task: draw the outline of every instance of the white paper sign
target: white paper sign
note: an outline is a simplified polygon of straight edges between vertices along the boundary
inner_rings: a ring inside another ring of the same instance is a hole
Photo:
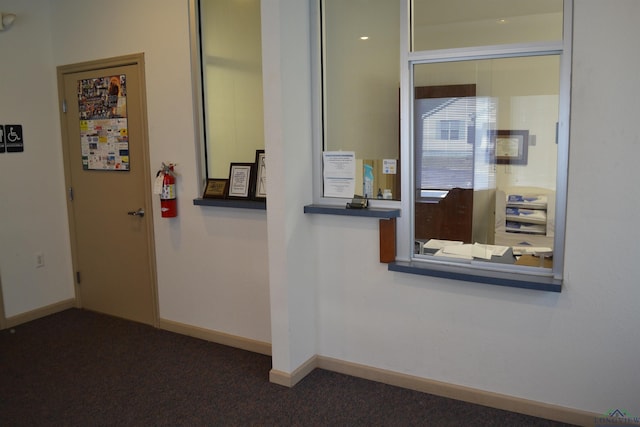
[[[355,152],[335,151],[328,151],[323,153],[323,171],[324,193],[324,197],[330,197],[353,198],[355,191],[355,170],[356,172]]]
[[[383,174],[396,174],[397,172],[397,163],[396,159],[383,159]]]

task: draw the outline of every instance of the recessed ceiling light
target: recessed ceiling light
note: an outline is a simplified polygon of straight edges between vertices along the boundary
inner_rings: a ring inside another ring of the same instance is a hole
[[[361,36],[360,39],[363,40],[367,40],[370,38],[367,36]]]
[[[508,23],[507,19],[499,19],[498,18],[497,23],[502,24],[504,24]]]

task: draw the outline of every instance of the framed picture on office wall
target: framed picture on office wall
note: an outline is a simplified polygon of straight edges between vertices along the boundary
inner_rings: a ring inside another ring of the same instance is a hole
[[[256,170],[255,177],[254,194],[254,198],[258,200],[262,200],[266,199],[267,194],[266,183],[266,173],[265,154],[265,150],[256,150],[255,164]]]
[[[203,195],[203,198],[225,198],[227,193],[229,181],[228,179],[208,179]]]
[[[252,185],[254,169],[254,163],[231,163],[230,165],[229,182],[227,194],[227,198],[236,199],[247,199],[251,198],[253,186]]]
[[[528,162],[528,154],[529,134],[529,130],[491,130],[489,133],[489,139],[494,143],[495,149],[496,164],[505,164],[526,165]]]

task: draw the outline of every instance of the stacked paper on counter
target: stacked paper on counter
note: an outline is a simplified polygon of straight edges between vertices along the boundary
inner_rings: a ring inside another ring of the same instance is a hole
[[[438,250],[443,248],[447,246],[461,245],[464,243],[461,241],[446,240],[436,239],[431,239],[424,243],[423,247],[426,249],[433,249]]]
[[[457,244],[444,246],[437,251],[434,255],[437,256],[451,257],[471,260],[475,258],[490,260],[494,256],[503,256],[507,251],[509,247],[503,246],[488,245],[484,244],[476,243],[474,244]]]
[[[552,253],[552,249],[548,247],[521,246],[513,246],[513,254],[517,256],[522,255],[526,255],[547,254]]]

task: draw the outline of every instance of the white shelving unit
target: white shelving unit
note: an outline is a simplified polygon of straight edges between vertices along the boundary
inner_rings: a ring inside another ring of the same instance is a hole
[[[514,246],[527,246],[553,248],[555,201],[555,191],[539,188],[514,187],[503,191],[497,191],[496,198],[496,216],[495,243],[499,245]]]

